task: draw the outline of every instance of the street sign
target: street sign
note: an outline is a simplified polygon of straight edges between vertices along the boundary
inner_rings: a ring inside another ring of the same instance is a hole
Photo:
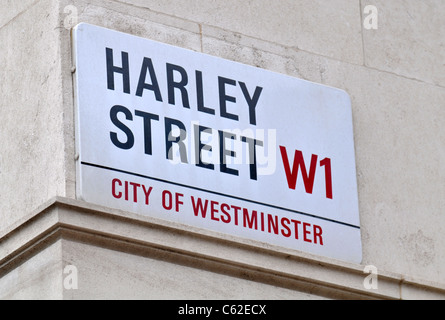
[[[355,263],[361,262],[361,242],[351,105],[349,95],[341,90],[177,47],[87,24],[80,24],[73,31],[73,44],[75,61],[77,177],[77,197],[85,201],[234,236]]]

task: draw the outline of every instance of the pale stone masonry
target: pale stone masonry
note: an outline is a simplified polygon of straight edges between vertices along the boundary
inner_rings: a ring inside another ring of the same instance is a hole
[[[278,1],[198,0],[163,1],[127,0],[2,0],[0,11],[0,142],[0,299],[157,298],[236,298],[307,299],[330,298],[381,298],[388,299],[445,298],[445,134],[445,2],[441,0],[330,0],[282,0]],[[81,21],[342,89],[349,93],[352,100],[363,253],[362,265],[354,265],[203,231],[84,203],[76,199],[76,188],[71,28]],[[378,289],[366,289],[364,268],[370,264],[378,269]],[[368,29],[364,25],[367,4],[378,9],[378,29]],[[73,264],[78,270],[78,288],[66,288],[64,268]]]

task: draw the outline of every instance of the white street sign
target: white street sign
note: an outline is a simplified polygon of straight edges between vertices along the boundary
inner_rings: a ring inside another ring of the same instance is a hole
[[[361,243],[351,106],[349,96],[341,90],[134,36],[86,24],[80,24],[74,29],[73,42],[76,71],[76,99],[77,193],[78,198],[93,203],[222,233],[350,262],[361,263]]]

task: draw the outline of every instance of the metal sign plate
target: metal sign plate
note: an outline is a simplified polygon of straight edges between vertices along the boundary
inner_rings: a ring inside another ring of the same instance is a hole
[[[86,24],[79,24],[72,33],[76,72],[76,143],[78,155],[77,166],[77,197],[85,201],[244,238],[351,262],[361,262],[361,243],[351,106],[349,96],[341,90],[134,36]]]

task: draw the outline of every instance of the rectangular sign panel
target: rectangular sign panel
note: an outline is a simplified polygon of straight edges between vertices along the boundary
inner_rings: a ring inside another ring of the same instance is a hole
[[[84,201],[239,237],[351,262],[361,263],[361,243],[351,106],[349,97],[344,91],[238,63],[87,24],[80,24],[74,29],[73,42],[76,72],[76,100],[77,196]]]

